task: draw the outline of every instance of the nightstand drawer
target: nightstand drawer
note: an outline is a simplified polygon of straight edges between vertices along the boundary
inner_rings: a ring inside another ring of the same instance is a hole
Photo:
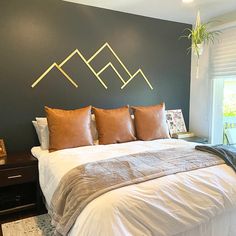
[[[36,206],[36,191],[37,186],[36,184],[32,182],[33,183],[25,183],[18,185],[14,185],[3,187],[1,187],[0,196],[0,215],[7,213],[10,213],[12,210],[17,209],[22,209],[26,207],[32,208]]]
[[[23,183],[28,182],[32,182],[37,180],[37,166],[29,166],[25,167],[15,168],[1,170],[0,173],[0,187]]]

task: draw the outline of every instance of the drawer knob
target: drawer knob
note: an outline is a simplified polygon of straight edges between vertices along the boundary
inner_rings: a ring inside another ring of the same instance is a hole
[[[13,176],[8,176],[8,179],[12,179],[21,178],[23,176],[21,175],[15,175]]]

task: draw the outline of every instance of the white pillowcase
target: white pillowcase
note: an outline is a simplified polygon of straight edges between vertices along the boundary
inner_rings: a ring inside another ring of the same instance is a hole
[[[40,145],[41,145],[41,138],[38,126],[37,121],[32,121],[34,127],[36,131]]]
[[[47,118],[42,118],[36,117],[36,119],[38,127],[41,140],[41,148],[44,150],[48,150],[49,148],[49,134]]]
[[[91,132],[93,138],[94,144],[98,143],[98,134],[97,130],[96,125],[95,115],[93,113],[91,116],[91,122],[90,126]]]
[[[43,117],[36,117],[36,121],[32,121],[33,125],[34,125],[41,147],[42,150],[48,150],[49,148],[49,132],[48,127],[47,118]]]

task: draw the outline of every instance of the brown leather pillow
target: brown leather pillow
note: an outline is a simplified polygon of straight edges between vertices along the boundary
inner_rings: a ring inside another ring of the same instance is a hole
[[[162,103],[161,104],[152,106],[142,107],[132,107],[134,114],[134,120],[137,138],[144,141],[158,139],[170,138],[168,129],[166,121],[165,109],[165,105],[166,104]]]
[[[119,108],[106,110],[108,109],[103,109],[93,108],[93,109],[95,116],[97,128],[98,132],[99,144],[111,144],[132,141],[136,140],[133,122],[130,115],[128,107],[123,107]]]
[[[47,116],[49,132],[49,151],[54,151],[68,148],[72,148],[82,146],[93,145],[93,141],[90,128],[91,116],[91,106],[75,110],[69,110],[53,109],[45,106],[45,111]]]

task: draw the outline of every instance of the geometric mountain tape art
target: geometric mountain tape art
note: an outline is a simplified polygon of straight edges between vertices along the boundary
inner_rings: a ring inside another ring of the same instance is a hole
[[[151,84],[143,72],[140,68],[133,74],[130,73],[130,72],[111,47],[107,42],[100,48],[87,60],[86,59],[81,52],[77,49],[76,49],[66,58],[59,64],[55,62],[31,85],[32,88],[36,87],[39,83],[53,68],[55,68],[60,72],[61,72],[66,79],[76,88],[78,88],[78,84],[63,70],[63,65],[67,63],[73,56],[77,54],[84,62],[97,79],[105,89],[109,88],[107,86],[100,76],[108,67],[111,67],[121,81],[123,85],[122,84],[121,89],[123,89],[139,74],[141,75],[151,90],[153,90],[153,88]],[[125,81],[122,77],[118,71],[111,62],[107,63],[100,71],[96,72],[90,64],[102,50],[106,48],[107,47],[108,48],[123,68],[126,72],[129,78]]]

